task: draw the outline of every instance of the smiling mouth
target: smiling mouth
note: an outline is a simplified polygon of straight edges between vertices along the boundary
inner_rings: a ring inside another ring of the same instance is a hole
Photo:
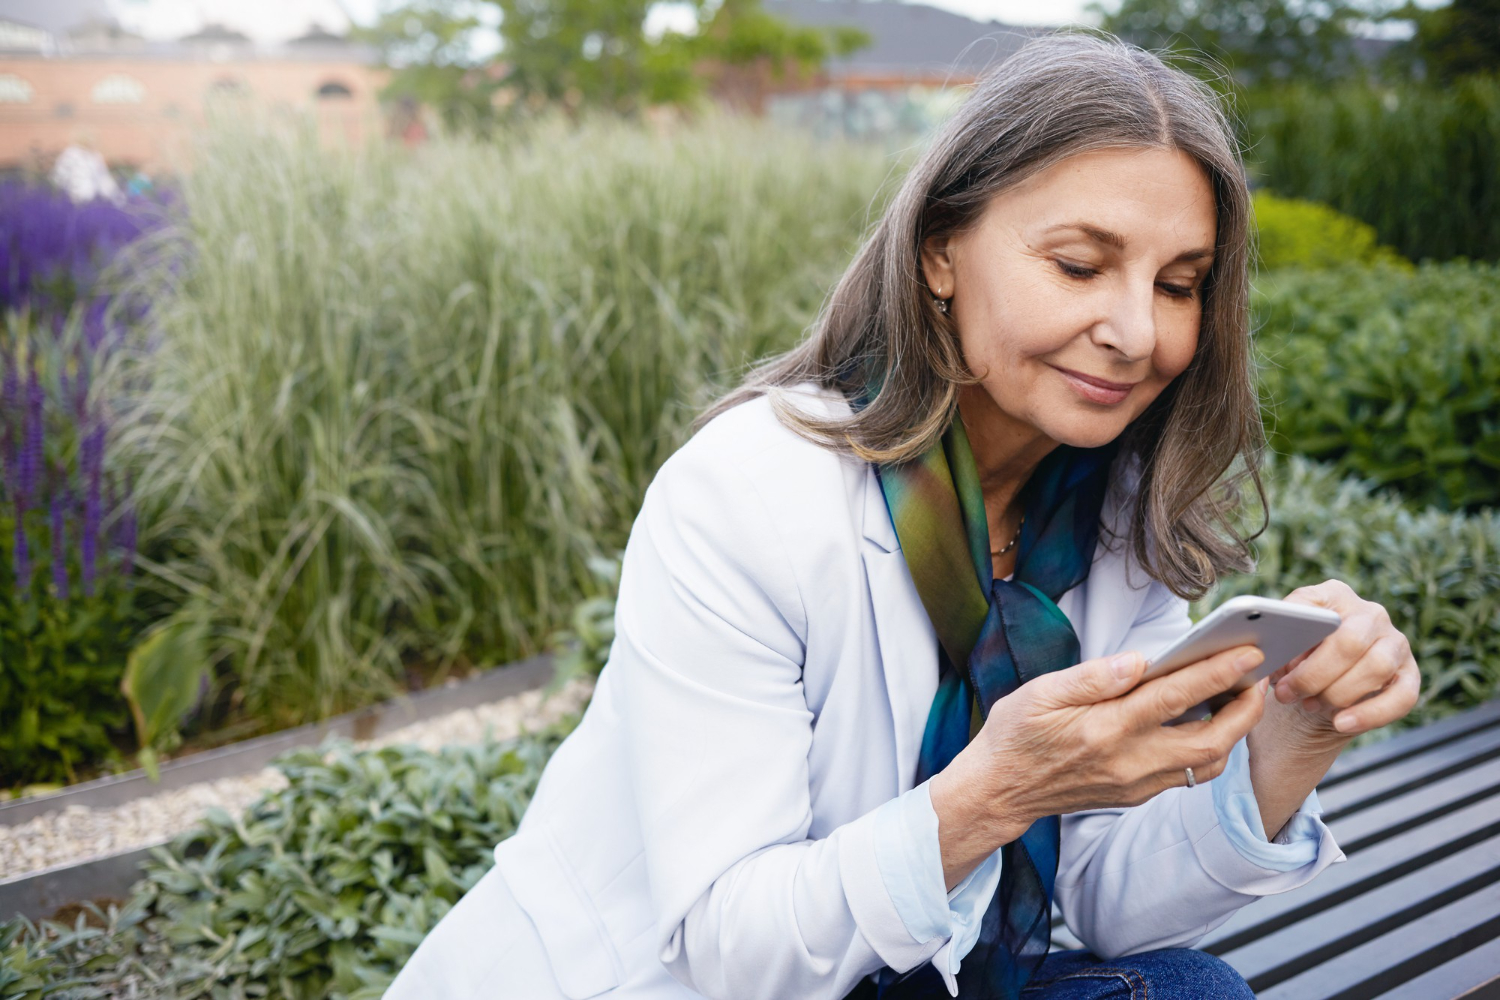
[[[1122,402],[1139,382],[1133,383],[1115,382],[1057,366],[1052,366],[1063,375],[1073,389],[1086,400],[1103,405],[1112,405]]]

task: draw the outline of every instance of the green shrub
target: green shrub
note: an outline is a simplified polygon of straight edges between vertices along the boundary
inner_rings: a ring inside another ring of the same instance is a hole
[[[1500,501],[1500,265],[1458,263],[1408,269],[1384,266],[1311,272],[1289,269],[1262,277],[1256,301],[1266,421],[1273,449],[1331,462],[1344,472],[1395,487],[1417,504],[1470,509]]]
[[[0,998],[74,1000],[126,996],[377,1000],[429,930],[493,864],[493,846],[514,832],[545,764],[567,727],[506,742],[428,752],[410,746],[358,751],[345,744],[288,754],[275,764],[290,781],[286,789],[270,793],[238,819],[216,810],[191,833],[158,850],[124,907],[80,916],[77,926],[15,922],[0,927]]]
[[[282,726],[350,709],[392,693],[414,669],[434,676],[473,664],[510,662],[540,651],[593,583],[588,560],[622,546],[648,480],[683,439],[695,404],[734,380],[742,365],[796,341],[847,260],[890,165],[885,156],[748,122],[711,120],[660,137],[624,124],[551,125],[491,142],[452,137],[409,150],[384,145],[345,155],[324,150],[313,136],[248,125],[212,135],[185,184],[181,245],[148,274],[162,347],[139,362],[150,385],[132,441],[150,517],[142,542],[173,550],[149,568],[203,611],[245,714]]]
[[[1444,87],[1371,88],[1355,84],[1332,89],[1304,85],[1250,94],[1247,110],[1251,169],[1261,183],[1280,194],[1326,203],[1373,226],[1381,240],[1409,259],[1500,259],[1500,77],[1473,76]]]
[[[1258,266],[1263,270],[1292,266],[1307,268],[1324,268],[1349,264],[1387,263],[1399,266],[1405,260],[1392,250],[1379,244],[1373,227],[1321,203],[1306,200],[1280,197],[1266,190],[1258,190],[1252,199],[1258,239]]]
[[[1366,599],[1381,603],[1410,641],[1424,678],[1419,706],[1394,729],[1416,726],[1500,695],[1500,512],[1489,510],[1470,515],[1428,509],[1417,512],[1367,482],[1340,477],[1333,468],[1294,457],[1271,465],[1268,478],[1269,528],[1255,544],[1258,563],[1255,572],[1227,579],[1196,607],[1200,613],[1240,593],[1282,597],[1291,590],[1337,577]]]

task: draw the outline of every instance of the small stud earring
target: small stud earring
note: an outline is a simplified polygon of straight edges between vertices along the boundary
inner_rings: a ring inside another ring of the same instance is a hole
[[[949,311],[949,303],[947,299],[934,296],[934,303],[939,311],[944,314],[947,315]]]

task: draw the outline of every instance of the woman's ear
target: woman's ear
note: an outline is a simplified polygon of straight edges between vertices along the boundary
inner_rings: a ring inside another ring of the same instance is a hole
[[[930,237],[923,242],[920,253],[923,274],[930,294],[946,299],[953,296],[956,283],[951,240],[946,238]]]

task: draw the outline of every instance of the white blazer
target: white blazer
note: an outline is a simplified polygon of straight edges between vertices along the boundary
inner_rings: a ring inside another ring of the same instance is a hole
[[[873,469],[813,444],[784,427],[762,397],[717,416],[664,464],[647,492],[625,552],[611,653],[583,721],[552,758],[518,833],[496,848],[496,867],[438,927],[389,995],[435,998],[458,994],[432,985],[485,962],[499,966],[476,996],[662,998],[841,998],[865,975],[885,964],[902,971],[929,960],[946,941],[914,941],[898,915],[877,868],[871,811],[913,786],[921,737],[938,678],[937,639],[911,580]],[[1192,944],[1252,899],[1300,886],[1342,855],[1324,826],[1316,861],[1288,873],[1259,867],[1236,850],[1219,826],[1209,783],[1166,791],[1140,806],[1064,815],[1056,897],[1070,930],[1101,957]],[[1189,627],[1187,604],[1102,543],[1090,576],[1058,602],[1077,631],[1085,660],[1131,648],[1149,654]],[[808,411],[848,412],[842,397],[807,384],[796,399]],[[494,958],[503,942],[513,959]]]

